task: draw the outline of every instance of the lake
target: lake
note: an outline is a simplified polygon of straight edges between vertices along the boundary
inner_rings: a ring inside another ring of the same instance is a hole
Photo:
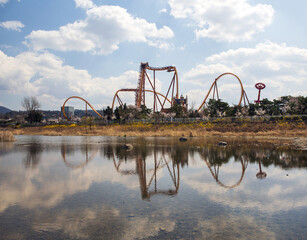
[[[89,137],[29,136],[16,136],[15,143],[0,143],[0,239],[307,239],[307,152],[286,144],[263,142],[259,140],[228,138],[189,138],[184,142],[180,142],[178,138]],[[133,148],[127,150],[121,147],[125,144],[131,144]],[[227,141],[227,146],[218,146],[219,141]]]

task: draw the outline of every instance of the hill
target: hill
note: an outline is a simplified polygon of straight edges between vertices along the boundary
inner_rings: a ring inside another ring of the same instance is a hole
[[[9,112],[11,112],[11,110],[5,107],[1,106],[0,107],[0,114],[5,114]]]

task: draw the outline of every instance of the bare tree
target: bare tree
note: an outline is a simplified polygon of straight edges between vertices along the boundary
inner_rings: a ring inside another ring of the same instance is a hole
[[[40,104],[37,98],[33,96],[29,97],[24,97],[23,101],[21,103],[22,107],[26,109],[27,115],[25,118],[29,123],[37,122],[41,122],[43,115],[39,110],[40,106]]]
[[[38,100],[35,96],[30,96],[32,97],[24,97],[23,101],[21,103],[22,107],[25,108],[25,109],[27,112],[34,111],[38,110],[40,108],[40,104]]]

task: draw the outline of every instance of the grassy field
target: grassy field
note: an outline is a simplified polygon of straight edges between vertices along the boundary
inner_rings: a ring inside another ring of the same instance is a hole
[[[248,136],[277,137],[307,137],[307,128],[305,122],[293,123],[284,122],[270,123],[257,123],[253,122],[231,123],[215,123],[210,122],[206,123],[180,124],[145,124],[139,123],[120,125],[115,124],[106,126],[92,126],[91,128],[88,126],[80,126],[75,124],[67,125],[52,125],[35,127],[15,128],[9,130],[15,135],[29,135],[66,136],[83,136],[87,135],[92,136],[179,136],[184,136],[188,137],[199,136]]]

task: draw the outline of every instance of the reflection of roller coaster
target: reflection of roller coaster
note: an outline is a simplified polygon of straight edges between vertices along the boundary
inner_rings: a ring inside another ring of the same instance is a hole
[[[179,91],[178,84],[178,76],[176,68],[174,66],[160,67],[151,67],[146,63],[141,63],[137,88],[133,89],[121,89],[116,92],[113,99],[112,104],[112,110],[114,110],[115,103],[116,99],[118,103],[121,107],[124,104],[119,95],[120,92],[135,92],[135,107],[139,108],[140,106],[145,105],[145,93],[153,93],[153,112],[162,111],[167,112],[167,106],[172,107],[174,103],[179,101],[178,96]],[[235,77],[239,81],[241,92],[240,98],[238,104],[240,106],[243,101],[245,106],[247,101],[249,103],[247,96],[242,83],[238,76],[232,73],[223,73],[215,79],[208,92],[203,102],[199,107],[197,111],[200,111],[203,107],[212,91],[213,99],[218,98],[216,99],[220,99],[218,91],[217,82],[220,78],[226,75],[230,75]],[[164,94],[157,92],[156,87],[156,71],[165,71],[173,73],[167,92]],[[65,105],[67,101],[73,98],[78,98],[86,103],[86,111],[88,106],[100,117],[102,117],[91,105],[89,102],[82,98],[77,96],[72,96],[67,99],[62,106],[62,110],[64,117],[68,120],[64,110]],[[147,72],[148,70],[153,71],[153,79],[150,78]],[[150,89],[145,89],[146,82]]]
[[[239,186],[243,179],[245,172],[246,168],[247,170],[248,161],[244,159],[241,156],[240,160],[242,168],[242,170],[241,175],[239,179],[236,183],[231,185],[227,185],[223,183],[219,180],[219,172],[220,166],[213,166],[213,170],[212,171],[212,167],[206,158],[204,160],[213,177],[219,185],[225,188],[234,188],[238,186]]]
[[[144,160],[139,154],[135,160],[136,165],[135,170],[121,170],[121,164],[124,162],[120,160],[117,161],[114,152],[113,148],[113,161],[116,171],[123,175],[138,175],[139,179],[140,186],[142,199],[150,200],[151,196],[156,195],[163,195],[172,196],[177,194],[179,189],[180,174],[179,165],[174,163],[169,157],[168,161],[163,154],[159,157],[157,153],[154,149],[153,160],[153,168],[147,169],[150,159]],[[166,190],[158,190],[158,180],[157,175],[158,171],[166,167],[171,178],[174,188]],[[154,181],[154,186],[151,186]],[[149,173],[149,178],[147,177]],[[153,188],[153,190],[149,189]]]
[[[82,168],[88,164],[96,155],[98,151],[97,150],[90,155],[92,156],[89,156],[88,151],[89,153],[88,145],[85,146],[85,153],[86,157],[84,162],[79,164],[74,164],[68,161],[66,155],[67,155],[66,152],[73,150],[68,148],[67,147],[67,146],[63,144],[61,147],[61,154],[64,162],[67,167],[74,169]]]

